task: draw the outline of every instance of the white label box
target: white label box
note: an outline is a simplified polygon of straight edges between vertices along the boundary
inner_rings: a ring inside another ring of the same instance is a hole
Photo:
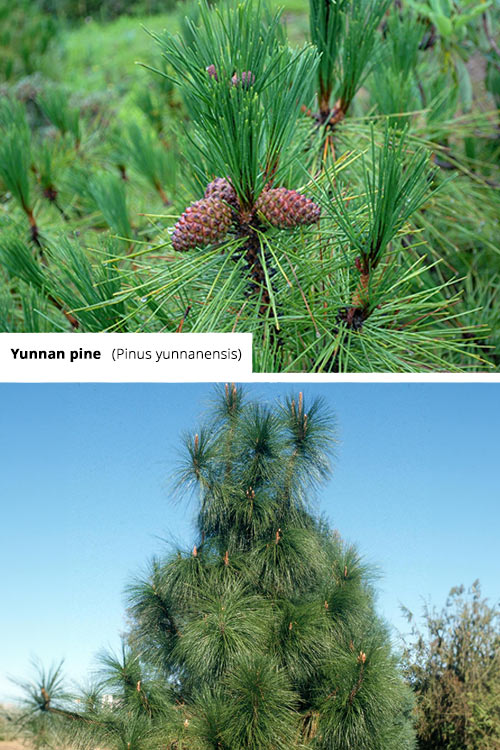
[[[203,382],[229,380],[242,381],[252,375],[252,334],[245,333],[10,333],[0,333],[0,382]]]

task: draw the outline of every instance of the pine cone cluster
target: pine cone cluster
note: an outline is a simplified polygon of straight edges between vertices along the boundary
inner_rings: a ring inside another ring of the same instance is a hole
[[[222,240],[228,232],[232,222],[232,210],[224,201],[216,197],[206,197],[190,205],[183,214],[175,226],[172,238],[172,245],[175,251],[185,251],[200,246],[208,245]]]
[[[319,221],[321,210],[319,206],[310,199],[294,190],[283,188],[266,188],[259,197],[253,209],[243,211],[236,192],[227,178],[218,177],[209,183],[205,189],[204,198],[193,203],[184,212],[175,226],[172,237],[172,244],[175,251],[185,251],[193,248],[217,243],[224,239],[232,225],[241,226],[248,224],[260,213],[270,225],[280,228],[291,228],[301,225],[313,224]]]
[[[292,228],[297,226],[318,223],[322,209],[310,199],[298,192],[281,187],[264,190],[259,197],[255,206],[256,211],[260,212],[271,225],[280,228]]]

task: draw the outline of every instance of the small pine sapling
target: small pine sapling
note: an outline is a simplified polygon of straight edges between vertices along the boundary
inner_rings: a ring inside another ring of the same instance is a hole
[[[360,277],[353,299],[353,306],[347,312],[348,318],[359,318],[360,323],[370,313],[371,307],[370,299],[376,298],[376,271],[390,243],[409,219],[421,206],[429,196],[432,177],[427,151],[420,149],[409,155],[405,150],[405,135],[400,135],[387,124],[383,144],[377,150],[373,130],[371,136],[371,167],[364,160],[363,179],[368,212],[367,223],[356,221],[356,205],[346,201],[334,179],[329,183],[334,196],[332,207],[337,221],[353,249],[359,253],[355,264]]]
[[[317,89],[318,113],[313,115],[317,123],[331,130],[345,117],[356,94],[373,66],[378,54],[379,40],[377,34],[377,30],[390,4],[389,0],[310,0],[310,28],[311,38],[317,49],[320,56],[316,84]],[[304,106],[305,111],[311,112]]]
[[[70,217],[59,201],[58,179],[60,175],[64,155],[59,142],[52,140],[47,140],[39,143],[35,154],[32,166],[32,170],[35,176],[40,189],[44,198],[57,209],[64,221],[70,221]]]
[[[45,116],[59,131],[62,136],[70,135],[73,139],[75,149],[78,150],[81,142],[81,129],[80,114],[79,110],[72,107],[69,102],[68,93],[58,88],[47,88],[41,96],[37,100],[38,105]]]
[[[34,243],[41,249],[40,231],[35,218],[31,197],[29,176],[31,165],[31,134],[26,118],[25,110],[20,103],[4,98],[0,102],[0,177],[7,188],[19,204],[29,221],[31,238]]]
[[[106,172],[99,172],[90,178],[88,184],[88,190],[99,209],[102,213],[106,222],[111,229],[121,239],[127,241],[129,245],[129,250],[133,245],[133,234],[128,212],[126,197],[126,191],[124,183],[117,175]]]
[[[140,128],[136,123],[131,123],[128,128],[126,134],[120,141],[120,149],[122,156],[121,163],[125,166],[129,164],[142,176],[148,181],[159,195],[164,205],[169,205],[171,201],[167,194],[172,195],[175,190],[175,164],[176,154],[171,144],[167,144],[160,141],[152,133]]]

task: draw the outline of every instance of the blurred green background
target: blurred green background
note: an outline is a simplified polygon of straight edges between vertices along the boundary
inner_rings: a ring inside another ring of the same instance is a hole
[[[0,82],[13,83],[36,73],[58,82],[67,82],[75,90],[90,92],[116,85],[123,91],[138,73],[133,61],[150,61],[154,47],[147,31],[160,32],[165,28],[172,30],[178,26],[179,16],[189,15],[195,2],[174,0],[40,0],[0,0]],[[285,9],[285,20],[293,20],[292,38],[305,36],[308,22],[308,3],[304,0],[272,0],[271,6]],[[144,77],[144,72],[139,70],[139,76]]]

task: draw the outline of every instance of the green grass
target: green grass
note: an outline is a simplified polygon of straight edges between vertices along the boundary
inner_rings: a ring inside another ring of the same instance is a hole
[[[146,82],[148,74],[138,63],[153,64],[159,60],[158,46],[147,32],[161,33],[164,29],[175,31],[178,26],[178,11],[160,15],[123,17],[108,23],[92,21],[77,28],[68,30],[61,35],[59,42],[58,62],[47,74],[59,82],[71,84],[72,89],[87,94],[107,90],[114,97],[127,95],[133,83]],[[271,7],[284,9],[284,20],[292,33],[291,38],[295,40],[303,39],[307,30],[307,0],[272,0]]]
[[[144,78],[147,74],[136,62],[152,63],[158,55],[156,45],[146,29],[158,33],[167,28],[171,30],[176,28],[178,21],[176,14],[172,13],[155,16],[143,17],[122,17],[110,23],[101,23],[93,21],[76,29],[65,31],[61,39],[61,50],[57,78],[60,82],[70,82],[73,88],[86,94],[105,89],[112,89],[125,94],[134,79]]]

